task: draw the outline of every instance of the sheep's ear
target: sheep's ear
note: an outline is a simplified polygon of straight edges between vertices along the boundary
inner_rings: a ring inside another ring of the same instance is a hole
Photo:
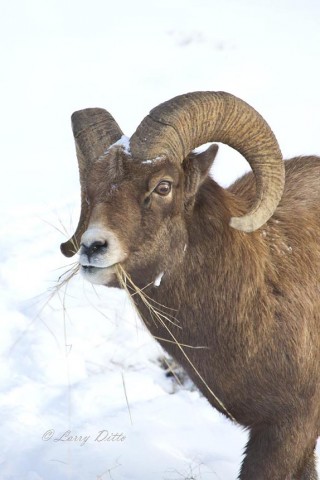
[[[207,176],[209,172],[217,153],[219,148],[217,144],[212,144],[208,149],[203,152],[199,153],[192,153],[187,156],[183,163],[183,166],[185,174],[185,192],[186,196],[191,197],[195,195],[199,187],[203,182]]]

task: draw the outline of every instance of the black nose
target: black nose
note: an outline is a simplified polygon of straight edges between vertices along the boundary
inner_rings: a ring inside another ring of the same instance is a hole
[[[82,249],[82,251],[81,253],[85,254],[89,257],[93,255],[94,254],[103,253],[106,251],[107,247],[108,246],[106,240],[105,242],[101,241],[96,241],[91,244],[92,245],[87,246],[83,244],[81,245]]]

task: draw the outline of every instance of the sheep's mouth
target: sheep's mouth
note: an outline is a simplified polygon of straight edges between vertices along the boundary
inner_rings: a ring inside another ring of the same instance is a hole
[[[85,273],[89,273],[87,274],[94,273],[96,271],[101,271],[103,269],[108,268],[110,267],[100,267],[85,265],[81,265],[81,270]]]
[[[102,267],[90,265],[81,265],[80,263],[80,268],[83,273],[88,274],[93,274],[98,272],[107,271],[114,268],[115,264],[106,267]]]
[[[84,279],[93,284],[108,285],[113,284],[115,277],[115,264],[105,267],[101,267],[89,265],[80,265],[80,272]]]

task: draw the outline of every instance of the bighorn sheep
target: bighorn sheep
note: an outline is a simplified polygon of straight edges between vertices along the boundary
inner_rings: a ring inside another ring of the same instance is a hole
[[[299,157],[284,162],[276,140],[269,126],[255,110],[240,99],[223,92],[196,92],[176,97],[154,108],[128,141],[110,114],[102,109],[86,109],[73,114],[72,121],[79,164],[82,196],[80,221],[73,237],[61,246],[63,254],[70,257],[80,248],[80,269],[89,282],[120,287],[116,271],[121,266],[141,294],[142,289],[150,303],[142,301],[142,295],[132,296],[148,328],[165,348],[187,371],[202,393],[215,408],[249,429],[250,434],[239,478],[243,480],[317,480],[314,450],[320,427],[320,156]],[[218,150],[216,144],[197,156],[192,149],[207,142],[223,142],[236,149],[247,159],[253,170],[227,189],[222,188],[207,175]],[[153,302],[163,314],[161,322],[155,323],[149,306]]]

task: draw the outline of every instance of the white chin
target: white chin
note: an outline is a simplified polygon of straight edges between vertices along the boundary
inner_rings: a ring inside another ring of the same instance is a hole
[[[115,277],[115,272],[113,267],[108,267],[102,268],[90,266],[91,267],[84,266],[80,266],[80,273],[85,279],[93,284],[102,285],[107,285],[116,279],[116,275]]]

